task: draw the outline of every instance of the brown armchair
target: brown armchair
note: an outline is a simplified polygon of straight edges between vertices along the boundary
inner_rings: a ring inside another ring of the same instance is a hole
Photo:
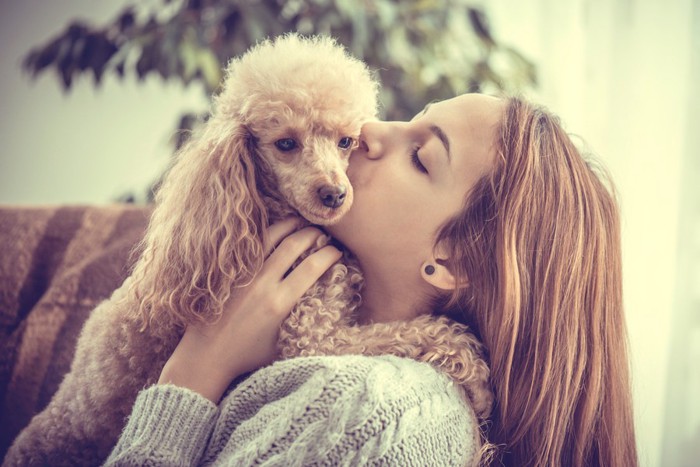
[[[70,367],[76,342],[84,321],[94,307],[121,285],[136,257],[133,252],[144,233],[150,213],[149,208],[126,205],[106,206],[16,207],[0,206],[0,461],[17,435],[28,424],[32,417],[46,406]]]

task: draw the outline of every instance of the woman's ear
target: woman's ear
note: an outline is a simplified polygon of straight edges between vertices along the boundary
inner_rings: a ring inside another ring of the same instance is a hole
[[[468,280],[458,280],[452,271],[449,263],[448,256],[441,248],[436,248],[437,252],[422,264],[421,271],[421,277],[427,282],[437,288],[444,290],[452,290],[459,288],[467,287],[469,284]]]
[[[422,266],[421,275],[423,279],[434,287],[444,290],[454,290],[457,286],[457,280],[450,270],[443,264],[441,264],[436,261],[426,261]]]

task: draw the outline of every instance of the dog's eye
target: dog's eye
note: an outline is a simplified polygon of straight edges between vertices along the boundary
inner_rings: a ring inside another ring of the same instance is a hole
[[[342,137],[338,143],[338,147],[342,149],[346,149],[350,148],[353,143],[353,138],[349,137]]]
[[[294,139],[290,138],[282,138],[284,139],[277,140],[274,144],[280,151],[284,152],[288,152],[293,150],[297,148],[297,143]]]

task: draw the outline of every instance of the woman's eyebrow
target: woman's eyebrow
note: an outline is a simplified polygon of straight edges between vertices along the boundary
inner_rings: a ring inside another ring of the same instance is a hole
[[[447,153],[448,163],[451,162],[450,143],[449,139],[444,131],[439,127],[435,125],[431,125],[429,128],[432,133],[440,140],[444,147]]]

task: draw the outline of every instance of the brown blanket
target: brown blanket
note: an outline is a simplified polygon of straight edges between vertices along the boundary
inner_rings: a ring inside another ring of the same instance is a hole
[[[148,208],[125,205],[100,207],[0,207],[0,460],[3,458],[12,441],[33,416],[47,405],[70,366],[76,341],[83,323],[92,309],[122,283],[135,259],[132,251],[144,233],[150,213]]]

